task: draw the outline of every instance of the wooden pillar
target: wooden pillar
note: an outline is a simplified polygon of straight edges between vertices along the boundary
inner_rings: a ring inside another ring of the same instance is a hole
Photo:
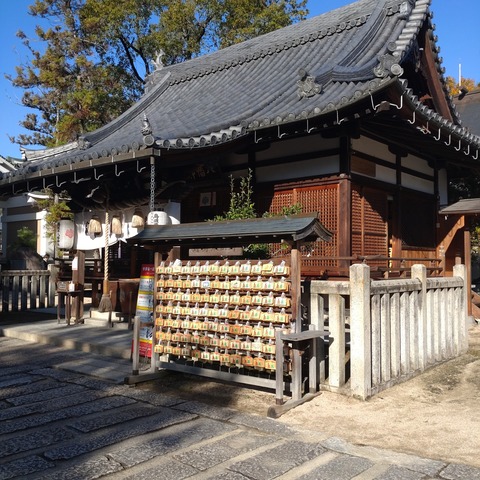
[[[300,333],[302,329],[301,302],[301,256],[299,248],[299,242],[294,242],[291,252],[291,285],[292,316],[295,321],[295,333]],[[298,347],[298,343],[295,343],[292,354],[292,397],[293,401],[301,399],[302,373],[302,366],[301,355]],[[282,372],[277,372],[277,374],[282,374]]]
[[[471,238],[469,226],[469,222],[466,222],[466,226],[464,230],[464,264],[466,268],[466,277],[465,279],[466,283],[465,288],[470,296],[472,280],[471,275]],[[469,300],[467,303],[467,313],[470,317],[472,314],[472,302]]]
[[[352,196],[351,181],[347,178],[342,178],[339,183],[338,199],[339,203],[338,216],[339,214],[338,223],[339,227],[338,234],[339,249],[338,254],[341,257],[350,257],[352,253],[351,235],[350,231],[352,223]],[[347,260],[339,260],[339,269],[347,271],[351,263]]]

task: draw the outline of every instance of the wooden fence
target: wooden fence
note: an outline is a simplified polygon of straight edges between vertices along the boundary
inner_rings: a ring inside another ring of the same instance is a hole
[[[54,277],[49,270],[7,270],[0,273],[1,312],[10,312],[23,311],[28,309],[45,308],[56,306],[55,287]]]
[[[311,328],[328,331],[330,337],[319,345],[324,351],[319,371],[319,378],[322,388],[347,394],[364,399],[420,373],[429,367],[464,353],[468,348],[467,327],[467,310],[466,269],[464,265],[455,265],[452,277],[427,278],[427,268],[423,265],[413,265],[410,278],[371,281],[370,268],[364,264],[350,266],[350,281],[310,281],[310,298],[309,312]]]

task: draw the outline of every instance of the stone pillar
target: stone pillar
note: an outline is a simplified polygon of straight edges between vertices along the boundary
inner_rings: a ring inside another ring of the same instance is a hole
[[[459,331],[459,347],[460,353],[465,353],[468,349],[468,326],[470,322],[470,318],[468,314],[468,307],[470,300],[470,294],[467,275],[468,275],[467,269],[465,265],[455,265],[453,268],[453,276],[463,278],[463,295],[459,302],[460,306],[459,311],[457,312],[459,319],[458,325]]]
[[[371,394],[371,338],[370,281],[370,268],[364,264],[358,264],[350,266],[350,319],[351,341],[351,388],[353,396],[362,399],[368,398]]]
[[[427,364],[427,308],[426,301],[427,303],[427,288],[426,290],[427,275],[426,266],[421,264],[416,264],[412,266],[411,273],[411,279],[417,279],[422,283],[422,288],[417,297],[416,307],[418,312],[417,319],[418,317],[418,326],[416,332],[418,335],[418,357],[419,367],[422,372],[425,369]]]

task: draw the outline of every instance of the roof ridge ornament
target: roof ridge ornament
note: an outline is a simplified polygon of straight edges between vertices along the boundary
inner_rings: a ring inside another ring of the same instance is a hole
[[[165,52],[161,49],[157,52],[155,52],[155,59],[151,61],[154,67],[154,71],[156,71],[160,70],[165,66],[162,59],[165,54]]]
[[[312,97],[323,92],[323,85],[316,82],[316,78],[308,74],[308,72],[303,68],[299,70],[300,80],[296,82],[298,87],[297,92],[299,99]]]
[[[152,129],[149,121],[148,118],[144,112],[143,117],[142,124],[142,128],[141,132],[144,136],[151,135],[152,133]]]
[[[399,60],[398,55],[395,55],[396,47],[395,42],[390,42],[387,46],[388,52],[378,57],[379,63],[374,67],[373,71],[376,76],[380,78],[384,78],[391,75],[398,76],[402,75],[404,70],[399,64],[398,61]]]
[[[84,150],[88,149],[91,145],[90,141],[84,136],[80,136],[77,140],[77,145],[79,149]]]

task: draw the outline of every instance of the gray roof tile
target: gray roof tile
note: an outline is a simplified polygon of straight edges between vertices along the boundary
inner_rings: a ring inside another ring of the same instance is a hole
[[[158,148],[189,148],[209,145],[214,139],[219,144],[260,128],[328,114],[369,97],[401,74],[401,68],[396,66],[408,52],[424,22],[429,20],[429,0],[422,0],[403,2],[399,0],[360,0],[347,6],[250,40],[186,62],[162,68],[152,74],[148,92],[130,109],[106,126],[85,136],[84,149],[76,142],[58,149],[35,153],[27,152],[30,171],[46,168],[47,163],[81,162],[100,156],[105,157],[127,150],[137,150],[154,145]],[[304,71],[322,85],[321,93],[299,97],[300,70]],[[144,114],[149,119],[153,135],[143,138],[142,127]],[[389,54],[384,65],[379,69],[380,61],[385,54]],[[417,105],[413,97],[411,103]]]

